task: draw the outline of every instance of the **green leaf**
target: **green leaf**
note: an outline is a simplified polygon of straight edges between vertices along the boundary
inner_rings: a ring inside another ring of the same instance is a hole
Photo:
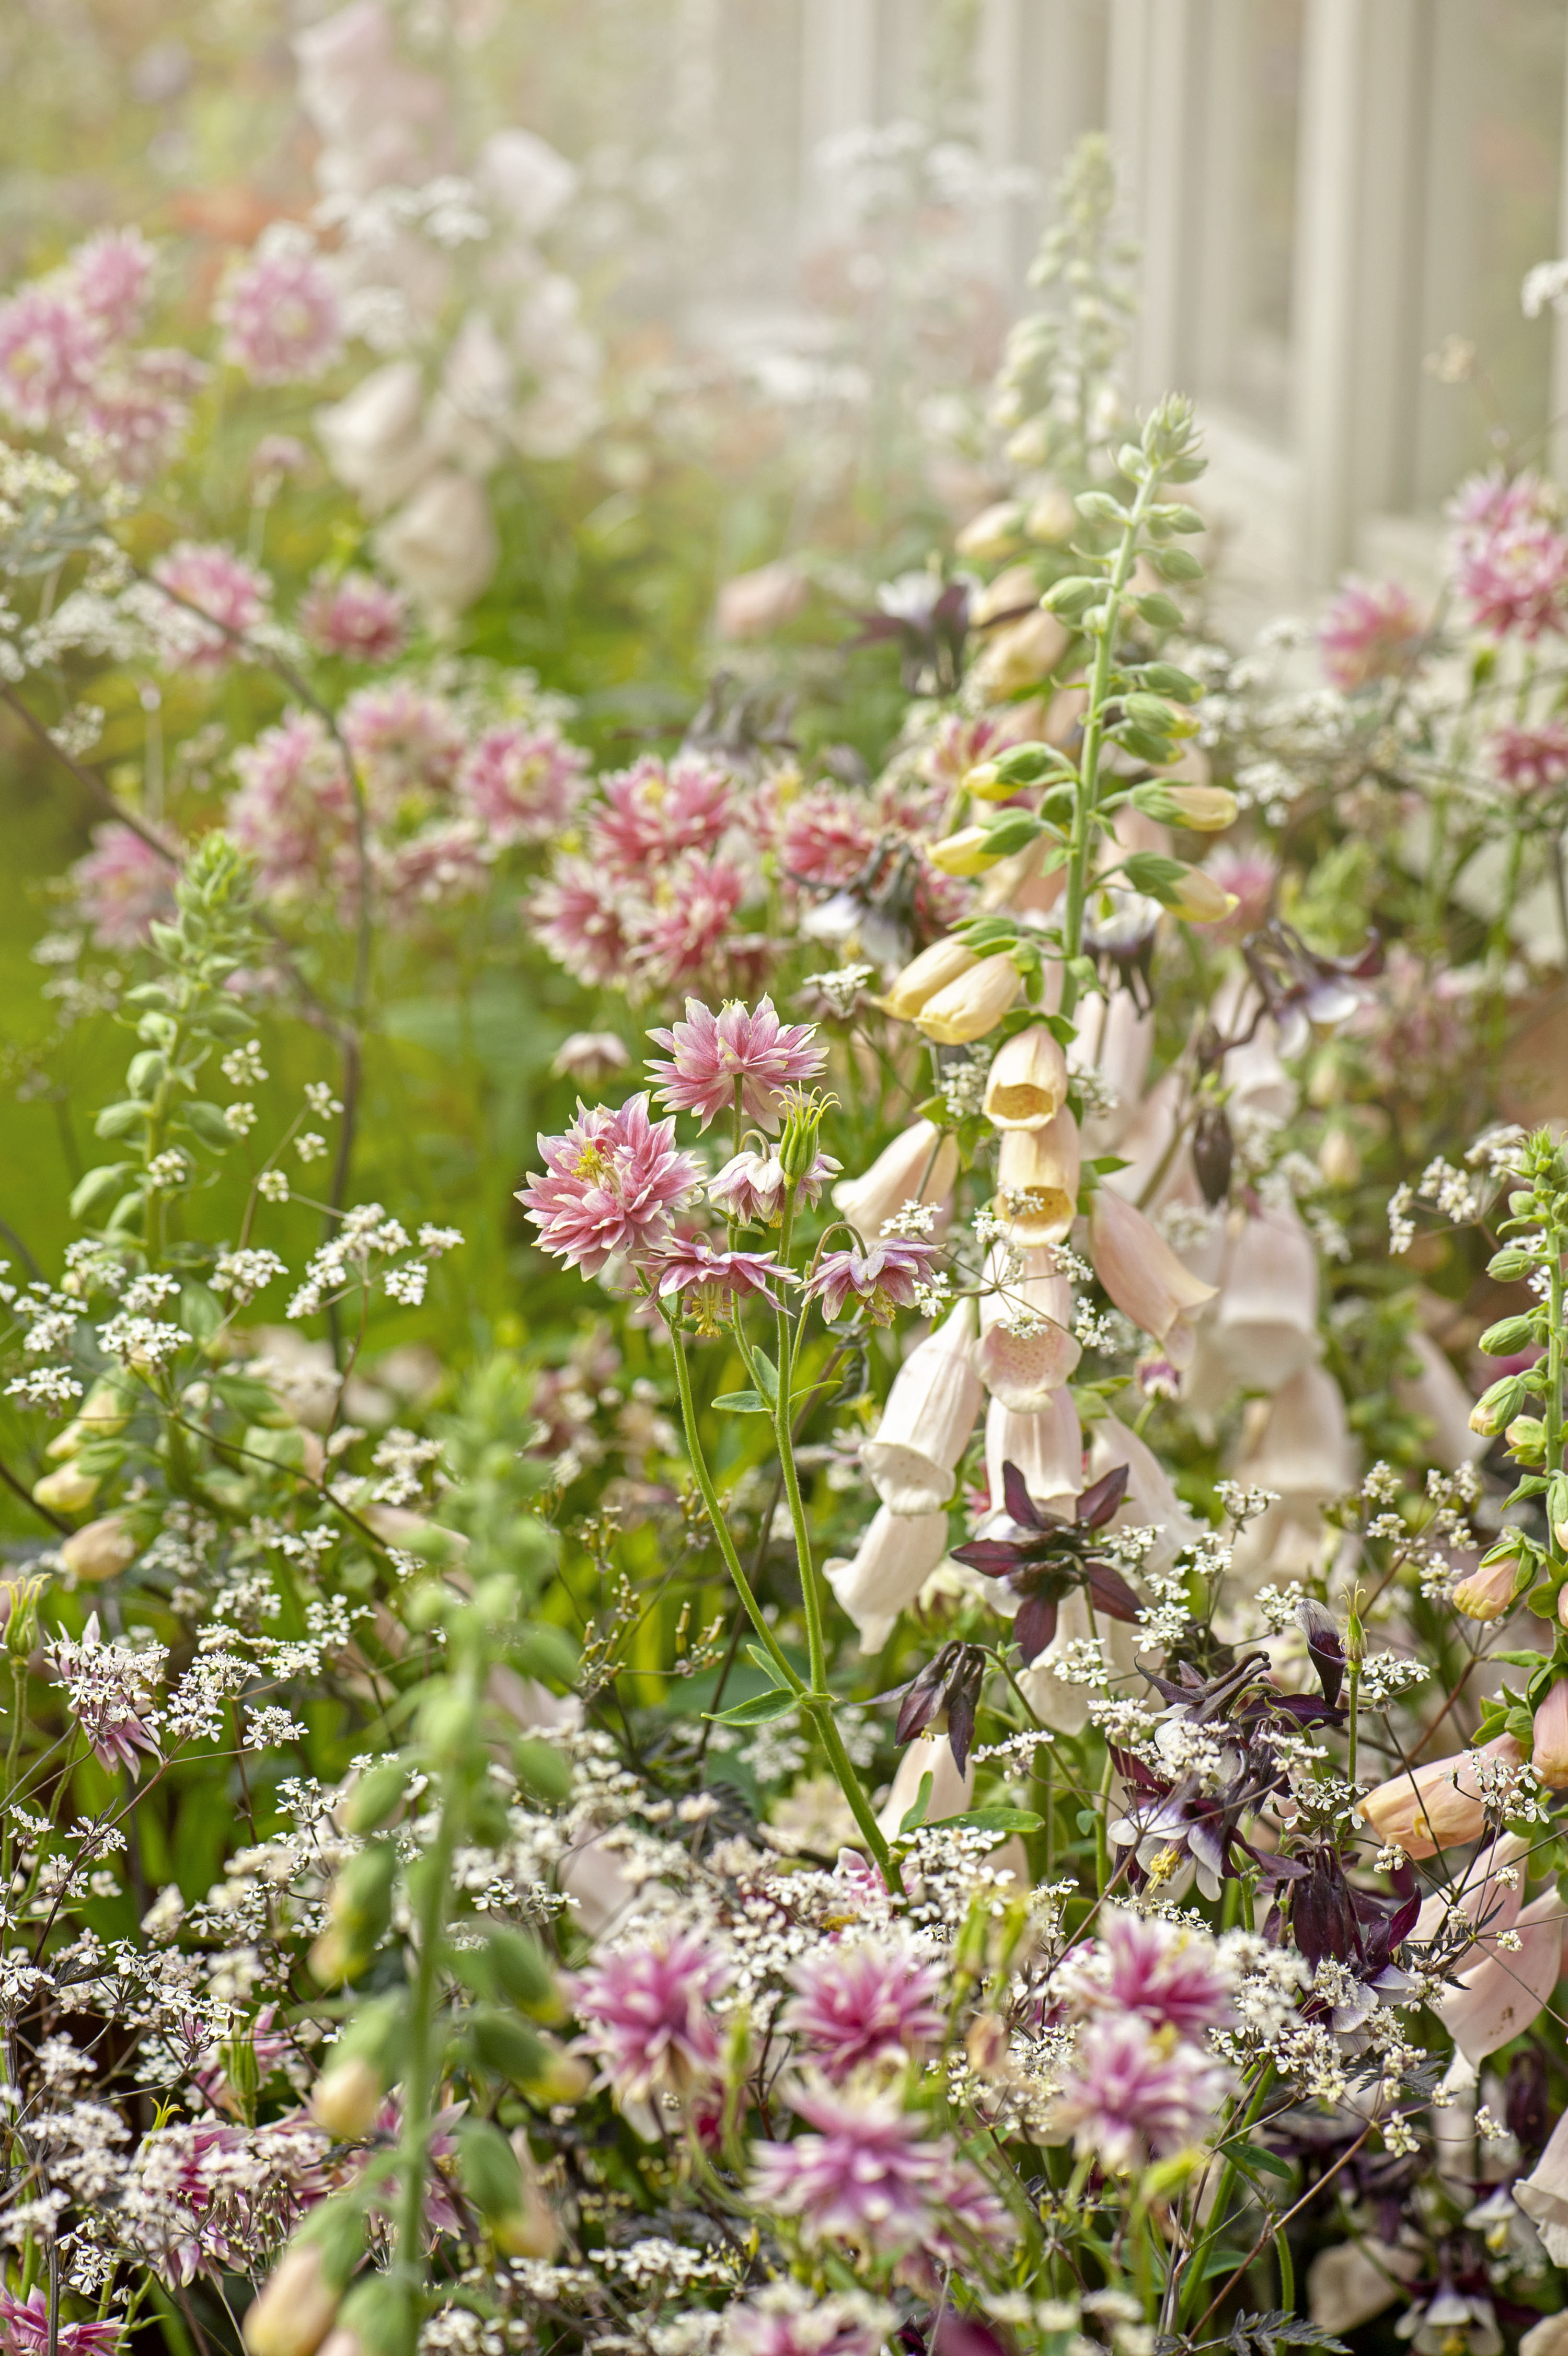
[[[773,1722],[792,1711],[798,1706],[793,1692],[787,1688],[772,1688],[768,1692],[753,1697],[722,1712],[703,1714],[714,1723],[740,1728],[755,1727]]]
[[[768,1678],[770,1685],[783,1691],[792,1691],[776,1662],[762,1645],[748,1642],[746,1648],[748,1655]]]
[[[771,1414],[771,1403],[756,1391],[748,1389],[721,1395],[713,1400],[714,1408],[731,1412]]]
[[[929,1769],[923,1773],[915,1799],[902,1819],[898,1829],[900,1836],[910,1833],[923,1824],[933,1784],[933,1774]]]
[[[759,1349],[753,1352],[754,1360],[760,1380],[763,1392],[769,1404],[776,1402],[778,1395],[778,1370],[766,1353]]]
[[[1181,548],[1155,548],[1145,552],[1147,561],[1162,578],[1176,583],[1191,583],[1203,578],[1204,569],[1198,559],[1188,551]]]
[[[200,1342],[208,1341],[222,1323],[225,1312],[222,1302],[208,1285],[196,1280],[188,1280],[182,1286],[179,1301],[179,1321],[188,1333]]]
[[[1155,852],[1133,852],[1122,861],[1122,869],[1128,882],[1135,891],[1164,900],[1174,890],[1179,887],[1187,871],[1181,862]]]
[[[972,1828],[990,1834],[1028,1834],[1040,1830],[1045,1820],[1031,1811],[1003,1805],[983,1807],[936,1821],[942,1828],[952,1829]]]
[[[1261,2169],[1269,2174],[1283,2179],[1294,2180],[1294,2170],[1290,2163],[1266,2147],[1248,2144],[1239,2147],[1225,2145],[1217,2147],[1232,2164],[1244,2169]]]

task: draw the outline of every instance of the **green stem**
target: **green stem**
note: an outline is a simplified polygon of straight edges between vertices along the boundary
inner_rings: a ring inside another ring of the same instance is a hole
[[[784,1654],[768,1622],[741,1563],[722,1510],[698,1430],[683,1339],[671,1321],[668,1319],[685,1439],[693,1470],[725,1566],[755,1630],[785,1683],[798,1695],[805,1693],[804,1684]]]
[[[1196,2244],[1182,2271],[1180,2312],[1185,2317],[1204,2282],[1204,2261],[1223,2230],[1226,2210],[1238,2173],[1233,2160],[1225,2161],[1210,2215],[1209,2229]],[[1274,2065],[1272,2060],[1265,2062],[1257,2086],[1241,2118],[1230,2126],[1225,2141],[1244,2137],[1261,2114],[1274,2078]]]
[[[13,1659],[11,1665],[12,1691],[12,1724],[7,1752],[3,1811],[0,1815],[0,1901],[9,1907],[12,1872],[12,1801],[17,1786],[17,1772],[24,1725],[27,1674],[25,1663]]]
[[[1098,798],[1099,771],[1105,734],[1104,720],[1122,599],[1135,562],[1139,534],[1155,494],[1159,470],[1151,463],[1129,516],[1108,588],[1103,624],[1100,628],[1084,728],[1073,821],[1063,929],[1063,980],[1060,1012],[1070,1018],[1076,1006],[1079,989],[1073,963],[1080,955],[1090,858],[1093,844],[1093,821]]]
[[[455,1776],[447,1775],[437,1837],[425,1858],[425,1882],[418,1914],[420,1946],[410,2008],[398,2165],[398,2268],[408,2286],[411,2308],[422,2296],[427,2277],[424,2217],[430,2124],[434,2115],[433,2071],[438,1972],[453,1857],[457,1844],[459,1810]],[[411,2312],[408,2346],[414,2346],[419,2318]],[[478,1710],[478,1692],[471,1697]]]

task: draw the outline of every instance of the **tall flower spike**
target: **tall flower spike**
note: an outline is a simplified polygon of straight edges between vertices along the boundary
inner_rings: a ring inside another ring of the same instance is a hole
[[[770,1130],[778,1129],[787,1089],[816,1077],[825,1066],[826,1054],[811,1025],[780,1023],[769,997],[764,996],[753,1013],[737,1002],[725,1003],[717,1016],[697,999],[687,998],[685,1022],[649,1032],[650,1038],[671,1051],[669,1062],[650,1061],[650,1073],[662,1079],[658,1097],[666,1109],[696,1113],[703,1128],[734,1108],[738,1088],[741,1111]]]

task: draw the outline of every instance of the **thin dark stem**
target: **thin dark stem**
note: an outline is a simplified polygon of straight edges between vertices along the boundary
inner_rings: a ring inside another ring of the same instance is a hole
[[[38,1515],[62,1536],[70,1536],[73,1525],[37,1501],[27,1486],[4,1461],[0,1459],[0,1480]]]

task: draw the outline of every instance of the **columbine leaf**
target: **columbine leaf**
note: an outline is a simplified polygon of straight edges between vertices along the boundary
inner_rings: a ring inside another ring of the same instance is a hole
[[[753,1697],[720,1713],[704,1713],[711,1722],[739,1728],[751,1728],[773,1722],[793,1710],[796,1706],[796,1697],[789,1688],[774,1688],[766,1693]]]

